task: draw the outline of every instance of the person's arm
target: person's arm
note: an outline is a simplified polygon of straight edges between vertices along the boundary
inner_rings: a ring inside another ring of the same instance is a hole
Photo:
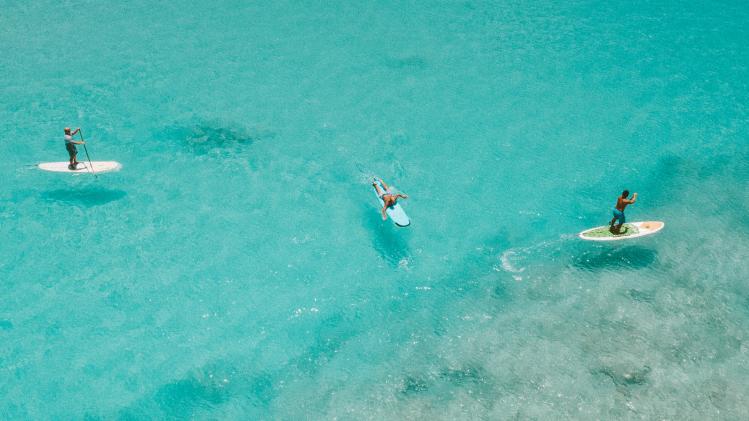
[[[630,200],[626,200],[626,203],[629,204],[634,204],[636,202],[637,198],[637,193],[634,193],[632,199]]]
[[[408,197],[408,195],[402,194],[398,194],[397,193],[396,198],[400,198],[407,199]]]
[[[386,208],[387,210],[387,205],[384,205],[382,209],[381,208],[382,219],[383,221],[387,219]]]
[[[76,128],[75,130],[71,132],[71,136],[73,136],[80,132],[80,128]],[[71,143],[81,145],[79,144],[84,144],[86,143],[82,140],[80,141],[74,141]]]

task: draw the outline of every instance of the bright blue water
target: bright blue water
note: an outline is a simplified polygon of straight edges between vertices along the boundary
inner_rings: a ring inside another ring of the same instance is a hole
[[[35,0],[3,3],[0,18],[0,124],[4,162],[0,172],[0,419],[166,418],[255,419],[547,419],[551,418],[740,419],[749,417],[749,239],[748,234],[749,11],[744,2],[638,3],[548,2],[115,2]],[[573,233],[608,221],[611,206],[623,186],[640,193],[640,201],[628,211],[629,220],[666,220],[666,230],[657,236],[612,247],[580,242]],[[45,173],[23,165],[66,159],[61,128],[82,126],[93,159],[122,161],[124,170],[98,178]],[[378,174],[412,196],[403,204],[414,222],[407,230],[380,221],[366,175]]]

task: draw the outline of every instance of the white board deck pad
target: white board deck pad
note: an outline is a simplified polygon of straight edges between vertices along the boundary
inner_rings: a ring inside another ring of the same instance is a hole
[[[410,225],[410,220],[408,216],[398,202],[395,205],[387,208],[386,213],[391,220],[399,227],[405,227]],[[374,192],[377,197],[380,204],[380,210],[384,205],[384,201],[380,197],[376,189],[373,188]],[[380,180],[379,179],[375,181],[383,192],[385,190]]]
[[[579,238],[590,241],[616,241],[637,238],[658,233],[666,224],[661,221],[644,221],[640,222],[625,223],[622,227],[620,235],[611,233],[609,226],[601,226],[586,230],[578,234]]]
[[[119,162],[113,161],[92,161],[91,165],[87,162],[79,162],[75,170],[69,169],[69,162],[65,161],[66,162],[50,162],[38,164],[38,168],[45,171],[69,173],[85,173],[92,174],[90,167],[93,169],[93,173],[102,173],[121,170],[122,166]]]

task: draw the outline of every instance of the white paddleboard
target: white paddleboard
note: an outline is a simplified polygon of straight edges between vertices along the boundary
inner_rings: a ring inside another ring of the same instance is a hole
[[[38,168],[45,171],[69,173],[92,173],[88,162],[79,162],[75,170],[69,169],[69,162],[50,162],[38,164]],[[92,164],[93,173],[101,173],[120,170],[122,166],[119,162],[113,161],[93,161]]]
[[[579,238],[590,241],[616,241],[637,238],[657,233],[664,228],[665,223],[661,221],[645,221],[641,222],[625,223],[621,229],[622,234],[612,234],[609,230],[609,226],[602,226],[586,230],[578,234]]]
[[[397,226],[401,227],[405,227],[410,225],[410,220],[408,216],[398,202],[394,205],[386,209],[386,214]],[[373,188],[374,192],[377,197],[380,204],[380,210],[384,206],[384,202],[379,196],[376,189]],[[386,191],[382,185],[381,181],[378,179],[374,181],[379,184],[379,186],[382,191]]]

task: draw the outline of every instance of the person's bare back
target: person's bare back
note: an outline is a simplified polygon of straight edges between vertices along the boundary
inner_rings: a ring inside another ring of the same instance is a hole
[[[623,212],[628,205],[633,204],[634,204],[637,198],[637,193],[634,193],[632,199],[628,199],[624,196],[618,197],[617,200],[616,209],[617,209]]]
[[[408,196],[400,193],[396,194],[391,193],[388,185],[381,179],[375,178],[372,184],[381,200],[383,201],[383,206],[381,210],[382,219],[386,221],[387,217],[386,210],[391,207],[395,206],[398,198],[402,198],[406,199]],[[382,190],[380,187],[380,182],[382,186]]]

